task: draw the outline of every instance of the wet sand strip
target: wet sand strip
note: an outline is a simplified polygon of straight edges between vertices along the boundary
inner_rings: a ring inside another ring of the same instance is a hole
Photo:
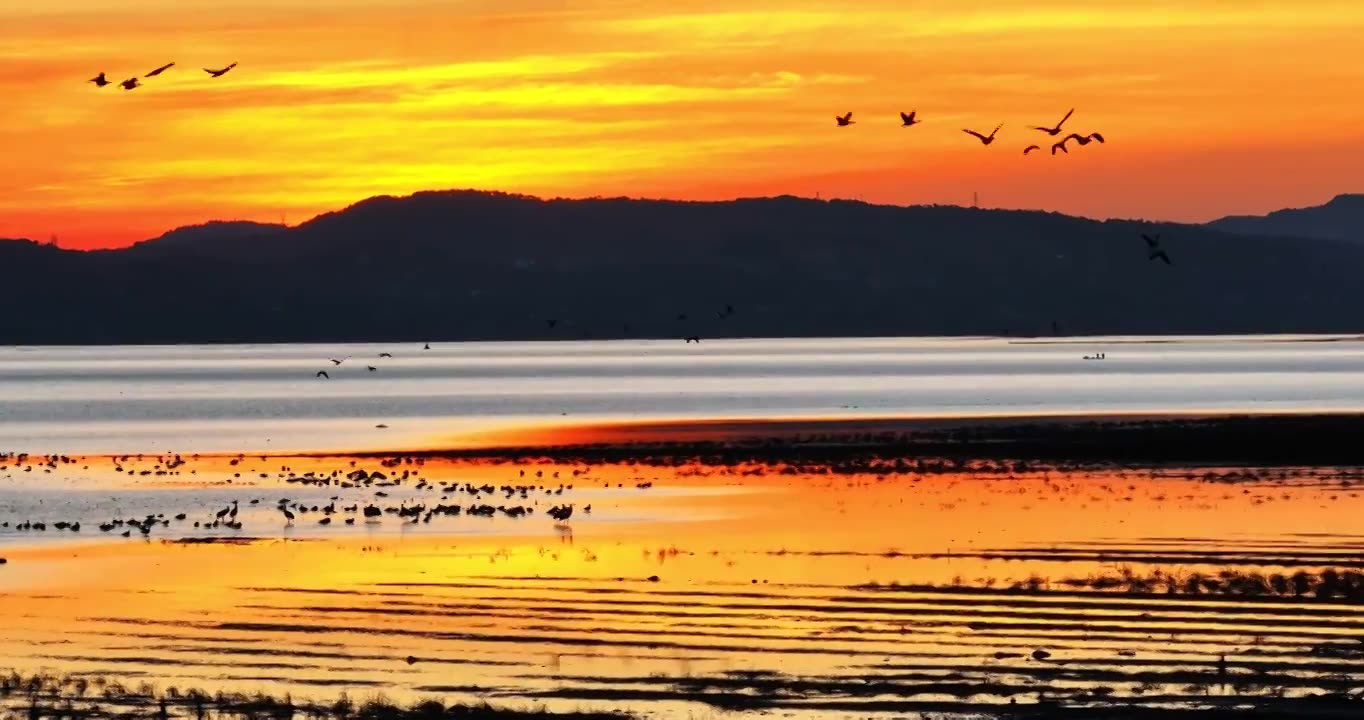
[[[1364,465],[1364,414],[1318,414],[1196,415],[1129,415],[904,419],[906,418],[687,421],[584,425],[483,435],[466,447],[401,452],[408,457],[509,462],[605,463],[739,465],[782,465],[794,470],[817,467],[840,473],[960,472],[967,461],[1005,461],[1080,468],[1117,465],[1162,467],[1219,465],[1249,467]],[[394,452],[349,454],[346,457],[387,457]],[[1029,468],[1010,466],[999,471],[1024,471]]]

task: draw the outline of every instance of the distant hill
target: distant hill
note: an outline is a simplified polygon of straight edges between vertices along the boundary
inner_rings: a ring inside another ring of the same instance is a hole
[[[175,229],[157,238],[140,242],[132,246],[135,252],[146,253],[174,253],[198,254],[208,256],[238,256],[247,252],[261,251],[260,245],[282,237],[287,229],[285,225],[259,223],[240,221],[214,221],[205,224]]]
[[[374,198],[292,228],[231,223],[184,230],[123,250],[79,252],[23,241],[0,241],[0,344],[609,338],[613,337],[1051,334],[1054,320],[1063,334],[1158,333],[1357,332],[1364,324],[1363,244],[1326,239],[1237,236],[1206,227],[1086,220],[1052,213],[935,207],[899,207],[785,197],[705,203],[613,199],[553,200],[463,191]],[[1161,231],[1174,266],[1148,261],[1139,232]]]
[[[1208,227],[1228,232],[1250,235],[1336,239],[1364,242],[1364,194],[1344,194],[1336,197],[1324,205],[1308,208],[1279,210],[1264,216],[1231,216],[1208,223]]]

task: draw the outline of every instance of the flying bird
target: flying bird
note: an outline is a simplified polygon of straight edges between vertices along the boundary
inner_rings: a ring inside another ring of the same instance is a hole
[[[378,368],[374,366],[367,366],[368,371],[371,372],[376,372]]]
[[[125,90],[132,90],[140,86],[140,82],[138,78],[130,78],[119,84]]]
[[[1067,120],[1073,115],[1074,109],[1072,108],[1056,125],[1055,127],[1049,127],[1033,126],[1032,129],[1041,131],[1053,136],[1059,135],[1062,131],[1062,127]]]
[[[346,358],[338,360],[339,359],[330,358],[329,360],[335,365],[333,366],[338,366],[342,364]]]
[[[1032,151],[1040,149],[1040,146],[1036,145],[1031,145],[1023,150],[1023,155],[1028,155]]]
[[[1001,123],[987,136],[970,129],[963,129],[964,132],[977,138],[986,146],[990,145],[994,140],[996,135],[1002,127]]]
[[[853,113],[850,111],[841,117],[837,116],[835,117],[838,127],[845,127],[856,123],[851,119]]]
[[[912,111],[907,114],[903,112],[899,113],[902,119],[902,127],[909,127],[922,122],[916,119],[916,115],[917,111]]]
[[[149,78],[157,76],[161,74],[175,65],[175,61],[154,69],[143,77]]]
[[[1068,149],[1066,145],[1066,139],[1064,139],[1052,145],[1051,152],[1052,156],[1056,154],[1058,150],[1062,152],[1068,153]]]
[[[385,352],[383,352],[378,355],[379,358],[391,358],[393,357],[391,353]]]
[[[106,77],[106,73],[102,72],[95,77],[87,81],[94,84],[98,87],[103,87],[112,84]]]
[[[234,62],[223,68],[215,70],[213,69],[204,68],[204,71],[214,78],[217,78],[223,76],[237,66],[237,62]]]
[[[1100,133],[1093,133],[1089,135],[1081,135],[1076,133],[1072,133],[1065,138],[1065,140],[1075,140],[1080,146],[1086,146],[1092,142],[1096,141],[1102,144],[1106,141]]]
[[[1149,251],[1148,260],[1153,260],[1160,259],[1168,265],[1172,265],[1172,262],[1168,255],[1160,245],[1160,235],[1151,236],[1144,233],[1141,235],[1148,247]]]
[[[321,378],[325,378],[330,379],[329,374],[325,371],[318,371],[315,377]]]

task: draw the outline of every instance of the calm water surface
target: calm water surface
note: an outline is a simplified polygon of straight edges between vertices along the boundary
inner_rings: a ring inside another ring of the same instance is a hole
[[[0,667],[158,686],[269,692],[329,700],[338,692],[570,709],[622,709],[650,718],[728,717],[739,700],[770,717],[980,717],[980,711],[1053,701],[1084,708],[1112,702],[1201,708],[1352,691],[1364,684],[1363,472],[1356,468],[1133,468],[1091,472],[975,467],[951,474],[791,475],[778,468],[523,465],[287,456],[278,452],[457,444],[462,434],[513,426],[622,420],[971,415],[1084,412],[1364,410],[1364,347],[1352,340],[1200,338],[1166,343],[1110,338],[1050,344],[981,339],[904,339],[490,344],[60,348],[0,349],[0,451],[148,454],[47,464],[33,457],[0,462]],[[386,474],[380,483],[298,483],[358,470]],[[530,506],[529,516],[470,516],[479,504]],[[403,508],[466,507],[456,515],[403,517]],[[547,509],[564,502],[578,509],[569,523],[552,522]],[[157,524],[145,537],[125,521],[151,515]],[[215,523],[236,502],[241,528]],[[167,449],[185,453],[188,462],[169,471]]]
[[[1284,338],[1185,338],[1167,342],[1127,338],[1040,342],[981,339],[834,339],[705,341],[699,345],[670,341],[436,344],[428,351],[417,345],[306,345],[0,348],[0,448],[36,452],[337,450],[454,444],[462,433],[536,424],[642,419],[921,416],[1103,412],[1364,410],[1364,347],[1354,339]],[[1082,358],[1104,352],[1102,362]]]

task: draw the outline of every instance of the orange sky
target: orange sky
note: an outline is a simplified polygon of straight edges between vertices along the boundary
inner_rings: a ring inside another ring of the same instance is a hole
[[[210,218],[297,222],[371,195],[463,187],[566,196],[619,195],[712,198],[787,193],[902,203],[968,203],[977,190],[983,206],[1043,208],[1087,215],[1192,220],[1322,202],[1337,193],[1364,190],[1364,64],[1357,60],[1364,35],[1364,3],[1353,0],[517,0],[46,0],[0,3],[0,149],[0,237],[58,238],[67,247],[115,246]],[[1072,130],[1102,130],[1110,143],[1061,157],[1019,155],[1022,146],[1047,138],[1023,126],[1053,123],[1073,105]],[[132,92],[83,82],[102,70],[117,82],[174,60],[180,65]],[[1001,140],[988,150],[959,131],[964,126],[987,131],[1002,121]],[[215,81],[198,69],[234,62],[240,67]],[[900,109],[917,109],[925,124],[900,129]],[[833,115],[855,110],[856,127],[835,129]]]

